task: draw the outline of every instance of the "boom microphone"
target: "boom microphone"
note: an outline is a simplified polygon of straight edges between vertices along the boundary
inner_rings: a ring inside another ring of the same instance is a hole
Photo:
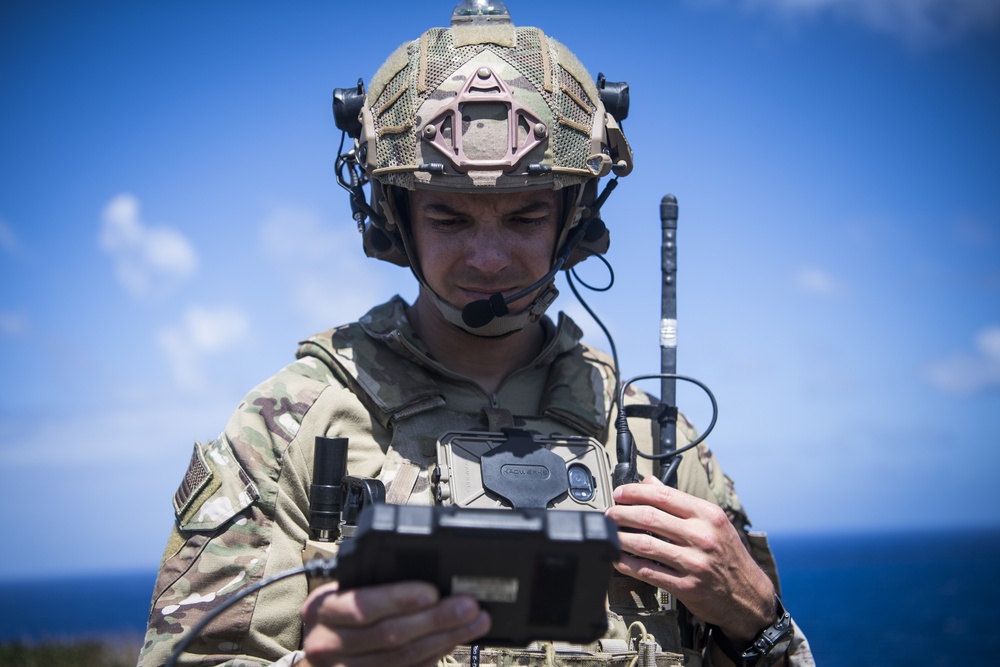
[[[465,324],[472,328],[479,328],[485,326],[496,317],[505,315],[509,313],[507,305],[508,301],[504,299],[502,293],[499,292],[494,294],[488,299],[482,299],[473,301],[466,305],[462,310],[462,318]]]
[[[509,314],[508,304],[518,300],[538,289],[550,281],[561,268],[567,259],[563,256],[559,256],[550,270],[541,278],[527,287],[506,298],[499,292],[493,294],[489,298],[472,301],[462,309],[462,320],[469,328],[479,328],[487,325],[495,318]]]
[[[597,237],[603,232],[604,224],[599,215],[601,206],[617,184],[617,180],[612,180],[605,186],[604,190],[591,207],[592,212],[588,220],[574,228],[570,233],[549,271],[537,281],[529,286],[506,298],[499,292],[493,294],[490,298],[472,301],[462,309],[462,320],[469,328],[479,328],[487,325],[495,318],[509,314],[508,304],[520,299],[548,283],[564,265],[572,252],[583,238],[588,238],[587,231],[597,231]]]

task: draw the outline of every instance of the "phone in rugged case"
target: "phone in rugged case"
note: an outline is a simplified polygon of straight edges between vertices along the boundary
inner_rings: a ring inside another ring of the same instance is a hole
[[[595,439],[577,436],[539,435],[516,429],[506,429],[502,432],[448,432],[440,438],[437,445],[438,465],[432,476],[436,501],[441,504],[480,508],[497,508],[501,507],[563,509],[603,512],[613,505],[609,457],[602,444]]]

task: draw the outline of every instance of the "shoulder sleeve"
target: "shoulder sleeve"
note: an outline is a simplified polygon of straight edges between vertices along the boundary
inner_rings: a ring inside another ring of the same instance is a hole
[[[163,665],[179,642],[207,613],[259,581],[302,564],[301,552],[308,530],[308,493],[315,435],[347,435],[365,457],[352,451],[348,465],[378,467],[379,445],[374,441],[369,416],[349,391],[329,375],[329,370],[312,358],[298,360],[250,392],[240,404],[221,435],[208,444],[196,444],[189,466],[172,501],[176,518],[154,588],[145,641],[139,659],[139,667]],[[219,665],[269,665],[297,649],[302,637],[298,611],[308,591],[305,577],[290,578],[245,597],[215,619],[187,649],[178,664]]]

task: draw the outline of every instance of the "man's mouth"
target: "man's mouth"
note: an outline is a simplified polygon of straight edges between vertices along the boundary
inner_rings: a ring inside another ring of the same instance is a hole
[[[502,293],[505,298],[515,293],[520,288],[514,287],[486,287],[477,286],[473,287],[461,287],[460,289],[473,300],[488,299],[498,292]]]

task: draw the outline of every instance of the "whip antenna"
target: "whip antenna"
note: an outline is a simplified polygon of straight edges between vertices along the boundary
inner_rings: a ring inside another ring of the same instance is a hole
[[[676,450],[676,427],[677,419],[676,380],[673,376],[677,370],[677,288],[676,284],[677,264],[676,236],[678,213],[677,199],[674,195],[668,194],[661,199],[660,212],[662,236],[661,257],[662,290],[660,332],[661,362],[661,377],[660,400],[664,412],[660,418],[659,439],[655,453],[661,458],[656,459],[657,474],[661,481],[670,486],[676,486],[676,469],[680,457],[664,458]],[[669,461],[665,467],[663,461]]]

